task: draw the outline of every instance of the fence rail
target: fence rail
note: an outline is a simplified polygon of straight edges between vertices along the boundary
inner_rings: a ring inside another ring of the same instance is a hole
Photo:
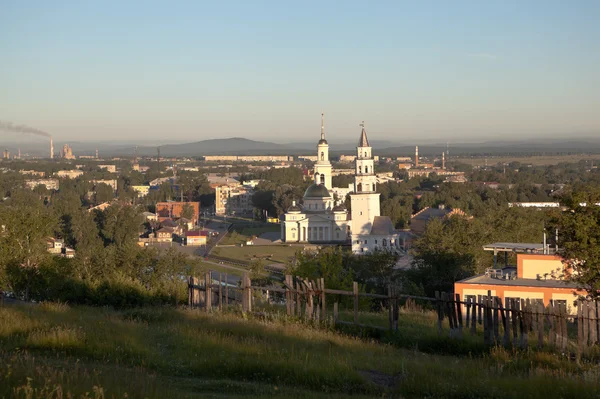
[[[450,337],[462,338],[465,330],[471,335],[482,335],[484,344],[510,346],[525,349],[535,342],[538,349],[546,346],[563,352],[572,351],[580,355],[589,351],[591,347],[600,343],[600,302],[576,301],[577,315],[568,314],[566,305],[552,302],[546,306],[537,300],[508,298],[503,305],[501,298],[492,295],[490,290],[487,295],[470,296],[462,301],[459,294],[436,292],[435,298],[402,294],[393,286],[388,286],[387,295],[359,292],[358,282],[353,282],[353,291],[326,288],[324,278],[312,280],[286,275],[282,286],[265,287],[253,285],[247,273],[243,274],[240,287],[231,287],[221,279],[214,280],[209,272],[201,279],[190,277],[188,283],[190,307],[199,307],[207,311],[223,308],[223,304],[240,303],[244,312],[251,312],[253,305],[253,291],[259,291],[267,295],[280,294],[285,303],[287,315],[320,321],[331,319],[337,324],[352,324],[360,327],[383,328],[359,323],[359,303],[361,297],[385,301],[388,312],[389,330],[398,330],[400,299],[429,301],[437,313],[437,327],[439,336],[443,334],[446,319]],[[339,320],[339,296],[353,297],[353,322],[346,322]],[[327,306],[333,298],[332,315]]]

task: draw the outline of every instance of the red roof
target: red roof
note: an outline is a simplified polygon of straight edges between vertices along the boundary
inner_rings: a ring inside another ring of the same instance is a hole
[[[208,236],[208,232],[203,230],[199,231],[189,231],[185,233],[186,237],[195,237]]]

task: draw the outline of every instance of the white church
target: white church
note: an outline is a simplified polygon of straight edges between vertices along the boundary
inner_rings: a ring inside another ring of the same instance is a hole
[[[344,198],[336,204],[330,191],[332,187],[332,166],[329,160],[329,145],[325,138],[323,114],[321,120],[321,138],[317,146],[317,161],[314,166],[314,182],[305,192],[302,205],[294,203],[281,218],[281,236],[283,242],[294,243],[346,244],[351,241],[353,254],[365,254],[378,250],[397,252],[403,248],[403,237],[401,232],[395,230],[389,217],[380,215],[380,194],[376,192],[376,180],[372,150],[363,124],[360,138],[358,144],[355,165],[354,191],[350,194],[351,202],[351,213],[343,206]]]

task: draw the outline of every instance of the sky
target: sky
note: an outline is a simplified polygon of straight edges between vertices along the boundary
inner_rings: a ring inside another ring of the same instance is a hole
[[[195,141],[213,138],[235,137],[282,142],[306,141],[320,136],[320,113],[324,111],[327,139],[342,140],[358,139],[362,119],[371,138],[417,143],[421,140],[445,142],[600,135],[600,1],[529,0],[483,1],[162,1],[140,0],[118,1],[41,1],[1,0],[0,5],[0,120],[29,125],[52,133],[59,140]],[[0,141],[15,138],[15,134],[0,131]]]

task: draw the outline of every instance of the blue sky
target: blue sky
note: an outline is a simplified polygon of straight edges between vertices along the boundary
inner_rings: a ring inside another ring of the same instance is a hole
[[[169,140],[178,141],[237,136],[278,141],[306,141],[319,136],[320,112],[325,111],[327,136],[337,140],[358,138],[360,120],[365,120],[370,137],[410,142],[428,141],[473,141],[503,138],[600,134],[600,1],[355,1],[322,2],[260,1],[34,1],[0,0],[0,119],[48,130],[61,140]],[[15,136],[0,131],[0,139]]]

